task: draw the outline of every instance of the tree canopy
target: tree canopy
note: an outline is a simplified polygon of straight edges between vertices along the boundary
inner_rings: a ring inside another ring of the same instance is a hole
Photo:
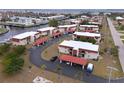
[[[10,49],[10,44],[2,44],[4,45],[0,45],[0,55],[4,54],[6,52]]]
[[[7,60],[5,65],[4,72],[8,74],[13,74],[21,70],[24,64],[24,60],[21,58],[12,58],[9,60]]]
[[[22,54],[24,54],[25,50],[25,46],[14,46],[14,47],[7,44],[2,45],[0,47],[0,52],[3,54],[0,56],[3,56],[2,63],[4,67],[3,66],[3,71],[7,74],[11,75],[16,73],[22,70],[24,63],[24,59],[22,58]]]
[[[48,23],[50,27],[52,26],[53,27],[57,27],[58,25],[58,21],[54,19],[48,21],[50,22]]]

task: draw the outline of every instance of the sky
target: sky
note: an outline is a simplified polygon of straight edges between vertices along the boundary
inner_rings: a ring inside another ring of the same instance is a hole
[[[124,9],[124,1],[122,0],[0,0],[0,9]]]

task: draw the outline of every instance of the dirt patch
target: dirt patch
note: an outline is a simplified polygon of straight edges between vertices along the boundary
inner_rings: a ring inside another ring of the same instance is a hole
[[[56,43],[47,48],[41,53],[41,57],[45,60],[49,61],[53,56],[58,56],[59,55],[58,46],[63,40],[72,40],[72,36],[68,36],[68,37],[62,39]]]

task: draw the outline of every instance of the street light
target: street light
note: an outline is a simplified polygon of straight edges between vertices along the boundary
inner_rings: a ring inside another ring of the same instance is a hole
[[[107,66],[107,69],[110,69],[109,78],[109,84],[111,80],[112,71],[114,70],[115,71],[120,71],[118,69],[110,66]]]

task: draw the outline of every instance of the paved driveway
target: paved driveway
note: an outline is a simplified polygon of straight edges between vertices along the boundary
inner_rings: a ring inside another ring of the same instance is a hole
[[[60,65],[62,69],[61,70],[61,74],[64,75],[68,76],[72,78],[76,79],[90,83],[107,83],[108,81],[109,80],[105,79],[102,78],[91,74],[89,75],[84,71],[80,68],[82,67],[77,67],[68,65],[63,63],[61,65],[59,62],[59,60],[58,60],[54,62],[47,61],[42,59],[41,56],[41,52],[43,52],[45,48],[46,48],[52,44],[58,41],[59,41],[59,39],[56,39],[49,41],[46,43],[47,44],[39,47],[29,49],[30,53],[30,62],[38,67],[39,67],[43,64],[45,64],[47,66],[47,70],[51,71],[56,72],[56,69],[58,65]],[[124,79],[120,79],[118,80],[113,80],[110,82],[120,82],[120,83],[124,82]],[[65,35],[60,38],[60,39],[68,36],[69,35]]]

